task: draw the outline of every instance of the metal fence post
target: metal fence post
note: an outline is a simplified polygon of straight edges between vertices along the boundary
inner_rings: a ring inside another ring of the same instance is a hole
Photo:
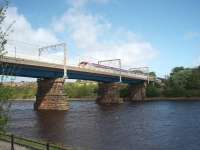
[[[14,150],[14,135],[12,133],[11,138],[11,150]]]
[[[46,150],[49,150],[49,143],[47,143],[46,146]]]

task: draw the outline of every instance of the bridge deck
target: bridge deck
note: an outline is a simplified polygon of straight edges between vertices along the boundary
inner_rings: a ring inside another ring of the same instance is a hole
[[[0,63],[7,65],[7,67],[1,67],[0,72],[0,74],[12,75],[17,76],[31,77],[36,78],[40,78],[44,77],[49,78],[62,77],[64,73],[63,70],[64,66],[62,65],[49,63],[38,61],[25,59],[8,57],[2,57],[4,58],[0,58]],[[82,68],[73,66],[67,66],[67,74],[69,79],[74,79],[89,80],[107,82],[118,82],[119,80],[120,73],[113,72],[109,72],[91,69]],[[134,83],[146,81],[148,80],[148,76],[143,76],[135,74],[128,75],[121,73],[122,78],[122,82],[127,83]],[[150,81],[153,81],[153,78],[149,78]]]

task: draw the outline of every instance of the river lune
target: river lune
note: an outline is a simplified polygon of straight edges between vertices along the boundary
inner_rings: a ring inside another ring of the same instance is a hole
[[[70,102],[70,110],[65,112],[61,111],[42,111],[38,112],[33,110],[33,102],[22,101],[12,102],[8,131],[14,134],[35,139],[40,139],[72,147],[76,149],[101,150],[153,150],[157,149],[168,150],[198,150],[200,146],[199,138],[200,140],[200,101],[182,101],[156,101],[136,103],[125,103],[120,105],[110,106],[100,106],[92,101],[81,102],[77,101]]]

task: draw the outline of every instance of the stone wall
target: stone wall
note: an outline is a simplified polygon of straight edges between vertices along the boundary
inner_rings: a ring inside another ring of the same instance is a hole
[[[57,78],[55,79],[38,79],[37,84],[38,82],[38,88],[36,98],[36,102],[34,105],[34,109],[37,110],[68,110],[69,108],[68,102],[64,93],[64,81],[66,81],[62,78]]]
[[[119,93],[120,88],[119,83],[99,83],[98,93],[97,91],[98,96],[96,100],[98,102],[96,103],[103,104],[118,104],[123,102],[120,98],[120,91]]]
[[[144,82],[139,84],[134,85],[136,84],[130,85],[132,84],[128,85],[129,96],[128,99],[130,101],[141,101],[145,99],[146,95],[146,82]]]

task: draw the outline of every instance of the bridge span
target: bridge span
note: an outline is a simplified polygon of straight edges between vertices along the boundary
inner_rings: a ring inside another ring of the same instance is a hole
[[[72,79],[88,80],[95,81],[99,82],[99,88],[98,93],[97,102],[101,104],[121,103],[119,96],[119,88],[120,83],[125,83],[129,85],[129,89],[130,93],[129,99],[134,100],[143,100],[145,96],[145,89],[147,82],[153,81],[155,79],[147,74],[139,74],[132,72],[124,72],[113,70],[104,70],[96,68],[84,68],[72,66],[66,66],[67,71],[67,75],[68,76],[64,77],[64,65],[44,62],[33,60],[19,58],[9,57],[2,57],[0,60],[1,67],[0,70],[0,75],[5,75],[26,77],[37,78],[38,80],[38,88],[36,97],[35,110],[41,109],[64,110],[68,110],[68,103],[65,96],[64,91],[64,84],[65,78]]]

